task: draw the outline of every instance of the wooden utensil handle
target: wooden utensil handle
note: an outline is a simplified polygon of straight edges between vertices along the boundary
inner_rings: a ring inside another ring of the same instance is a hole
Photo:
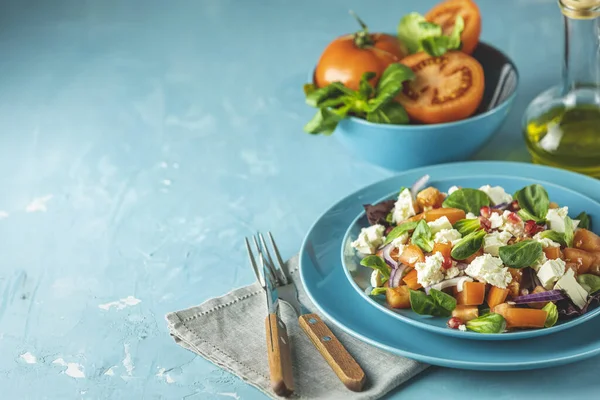
[[[265,321],[268,356],[271,384],[273,391],[280,396],[288,396],[292,394],[294,390],[291,351],[290,341],[289,341],[286,327],[282,320],[274,313],[268,315]]]
[[[354,359],[317,314],[306,314],[299,317],[299,324],[315,346],[319,351],[339,378],[347,388],[353,391],[358,392],[362,391],[366,378],[365,373]]]

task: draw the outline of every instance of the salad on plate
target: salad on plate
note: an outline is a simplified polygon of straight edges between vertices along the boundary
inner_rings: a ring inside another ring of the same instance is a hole
[[[543,186],[539,184],[527,186],[510,195],[500,186],[486,185],[476,188],[450,186],[445,193],[434,187],[426,187],[430,176],[424,176],[410,188],[401,188],[397,198],[364,207],[370,226],[362,228],[360,234],[351,244],[364,267],[372,268],[370,296],[384,296],[389,308],[411,309],[417,314],[448,318],[447,325],[450,329],[483,333],[502,333],[522,329],[539,329],[553,327],[559,321],[582,315],[600,302],[600,237],[591,231],[591,219],[584,211],[571,219],[568,207],[552,202]]]

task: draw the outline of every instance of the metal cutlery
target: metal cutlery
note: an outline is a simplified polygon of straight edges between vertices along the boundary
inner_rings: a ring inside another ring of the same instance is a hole
[[[257,265],[249,242],[246,238],[246,244],[251,264],[259,282],[267,292],[267,302],[269,306],[269,318],[276,321],[276,331],[272,327],[273,323],[267,323],[267,335],[268,347],[277,336],[274,332],[279,331],[279,340],[285,345],[280,348],[280,356],[282,350],[289,350],[289,343],[285,326],[279,317],[278,310],[278,298],[289,304],[294,310],[298,317],[299,325],[339,378],[347,388],[353,391],[362,391],[366,378],[365,373],[354,359],[318,315],[307,310],[298,299],[298,292],[287,265],[283,261],[270,231],[268,235],[272,253],[269,249],[263,235],[259,233],[258,237],[253,237],[253,241],[257,250],[260,266]],[[271,381],[273,389],[281,387],[282,377],[278,370],[286,370],[287,366],[270,355],[269,362],[272,377]],[[283,381],[285,388],[290,384],[293,391],[293,382],[290,378],[287,382]],[[271,311],[276,311],[274,317]],[[282,336],[282,329],[286,336]]]

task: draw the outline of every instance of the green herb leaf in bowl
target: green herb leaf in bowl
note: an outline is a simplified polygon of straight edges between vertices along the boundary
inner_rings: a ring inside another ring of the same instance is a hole
[[[473,219],[463,219],[456,222],[453,227],[455,229],[463,236],[465,236],[473,232],[477,231],[482,230],[481,224],[478,218]]]
[[[499,255],[505,265],[514,268],[524,268],[533,265],[541,258],[543,251],[542,245],[538,242],[533,240],[524,240],[511,245],[503,246],[499,248]]]
[[[416,245],[426,252],[431,252],[434,246],[433,235],[429,226],[425,220],[419,220],[411,238],[411,243]]]
[[[470,212],[476,215],[479,215],[481,207],[490,205],[491,201],[488,195],[481,190],[469,188],[464,188],[455,191],[446,198],[443,203],[443,207],[450,208],[459,208],[467,213]]]
[[[411,54],[421,51],[425,51],[432,56],[440,56],[449,50],[460,49],[461,45],[460,36],[464,28],[464,21],[462,17],[458,16],[455,21],[454,29],[450,36],[443,35],[441,26],[428,21],[419,13],[414,12],[406,15],[401,19],[397,29],[399,39],[404,43]]]
[[[503,316],[499,314],[495,313],[490,313],[485,315],[467,322],[466,327],[467,329],[478,333],[491,334],[500,333],[504,331],[506,327],[506,322]]]
[[[591,294],[593,294],[600,290],[600,277],[590,274],[582,274],[577,277],[578,283]]]
[[[442,317],[449,317],[456,305],[456,301],[454,301],[454,307],[452,307],[452,302],[444,297],[445,296],[452,297],[442,292],[435,295],[428,295],[422,291],[414,290],[410,290],[410,302],[412,310],[416,313],[422,315],[428,315]],[[432,289],[433,292],[436,289]]]
[[[520,209],[518,213],[524,220],[533,220],[537,223],[545,222],[549,207],[550,200],[547,193],[543,186],[536,184],[532,184],[516,192],[513,197],[518,202]]]
[[[549,302],[541,309],[547,312],[547,316],[546,321],[544,325],[547,328],[554,326],[558,320],[558,311],[557,307],[554,303],[550,302]]]
[[[360,265],[371,268],[378,271],[383,276],[382,283],[384,283],[389,279],[390,275],[390,268],[382,258],[376,255],[369,255],[361,260]]]
[[[575,219],[580,221],[578,227],[578,228],[587,229],[591,229],[591,219],[589,215],[585,212],[581,212]]]
[[[415,230],[418,224],[418,221],[413,221],[409,222],[406,222],[393,228],[386,237],[386,239],[383,244],[384,245],[391,243],[395,239],[401,236],[405,233]]]
[[[478,231],[475,231],[462,238],[462,239],[455,244],[451,251],[451,257],[457,260],[462,260],[466,259],[479,251],[483,244],[486,233],[483,229]]]

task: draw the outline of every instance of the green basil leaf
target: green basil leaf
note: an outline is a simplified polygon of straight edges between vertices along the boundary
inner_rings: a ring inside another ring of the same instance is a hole
[[[444,54],[449,50],[450,38],[447,36],[438,36],[436,37],[428,37],[421,40],[421,46],[425,52],[434,57],[438,57]]]
[[[577,278],[578,283],[582,286],[588,291],[590,295],[600,290],[600,277],[590,274],[581,274]]]
[[[308,84],[304,85],[304,91],[306,95],[305,103],[310,106],[318,108],[338,106],[344,104],[344,99],[348,94],[349,89],[337,81],[322,88],[318,88],[313,84]]]
[[[392,229],[386,237],[386,239],[382,245],[386,245],[392,242],[393,240],[410,231],[415,230],[418,224],[418,221],[412,221],[410,222],[406,222]]]
[[[475,231],[462,238],[462,239],[455,244],[451,251],[451,257],[457,260],[463,260],[471,256],[476,253],[480,250],[483,244],[486,233],[483,229],[478,231]]]
[[[398,37],[407,47],[408,51],[412,54],[423,50],[421,43],[423,39],[430,37],[442,36],[442,28],[438,25],[427,21],[420,13],[413,12],[406,15],[401,19],[397,29]]]
[[[411,68],[399,63],[391,63],[384,71],[377,85],[376,96],[369,103],[371,112],[377,110],[382,106],[393,100],[396,96],[403,88],[403,82],[414,79],[415,75]],[[398,102],[397,104],[404,109]]]
[[[566,247],[568,247],[565,239],[565,235],[562,233],[557,232],[552,230],[547,230],[542,232],[541,231],[540,235],[542,238],[546,238],[558,243]]]
[[[446,46],[450,49],[459,49],[462,47],[461,38],[461,34],[464,29],[464,20],[462,16],[458,15],[455,20],[455,22],[452,33],[449,37],[448,46]]]
[[[580,221],[578,227],[579,228],[591,230],[591,219],[589,215],[585,212],[581,212],[575,219]]]
[[[375,92],[375,88],[370,84],[372,83],[368,82],[376,76],[376,72],[365,72],[361,77],[359,84],[359,92],[360,96],[364,99],[370,99]]]
[[[541,309],[547,312],[547,316],[546,321],[544,325],[547,328],[554,326],[558,320],[558,311],[557,307],[554,303],[550,302],[549,302]]]
[[[414,290],[410,290],[410,301],[412,310],[416,313],[420,315],[427,315],[443,317],[447,317],[451,315],[451,311],[437,304],[433,297],[428,295],[422,291]]]
[[[539,242],[532,240],[524,240],[511,245],[503,246],[499,248],[499,255],[505,265],[514,268],[524,268],[535,264],[539,260],[542,255],[543,250],[542,246]]]
[[[543,186],[536,184],[532,184],[514,193],[513,198],[517,200],[520,208],[519,215],[522,216],[526,216],[522,219],[532,219],[536,222],[540,223],[545,221],[549,206],[550,201],[547,193]]]
[[[450,208],[456,208],[461,209],[466,212],[470,212],[479,216],[481,207],[490,205],[491,201],[487,194],[480,190],[469,188],[464,188],[455,191],[446,198],[443,203],[443,207]]]
[[[379,107],[375,110],[367,113],[367,121],[375,123],[390,124],[401,125],[409,123],[409,118],[407,113],[402,105],[394,101],[391,101]]]
[[[463,236],[465,236],[473,232],[477,231],[482,230],[481,224],[479,219],[463,219],[456,222],[453,227],[455,229]]]
[[[430,291],[430,295],[433,299],[436,304],[441,307],[450,312],[451,312],[455,309],[457,304],[457,300],[453,297],[448,294],[438,290],[432,288]]]
[[[478,333],[491,334],[500,333],[504,331],[506,327],[506,322],[502,315],[495,313],[491,313],[469,321],[465,324],[467,329]]]
[[[385,295],[387,291],[387,288],[383,287],[374,287],[369,295],[374,296]]]
[[[320,108],[312,119],[304,126],[304,130],[308,133],[315,134],[322,134],[329,135],[333,133],[338,123],[344,117],[326,108]]]
[[[434,243],[433,240],[433,235],[429,226],[425,220],[419,220],[411,238],[411,243],[416,245],[426,252],[432,252]]]
[[[567,215],[565,218],[565,225],[564,240],[567,247],[571,247],[573,246],[574,234],[574,227],[573,220]]]
[[[384,260],[380,257],[376,255],[369,255],[361,260],[360,265],[379,271],[384,279],[383,278],[383,283],[389,279],[390,275],[390,268]]]
[[[491,310],[487,304],[485,304],[478,307],[479,309],[479,316],[482,317],[490,313],[491,311]]]

